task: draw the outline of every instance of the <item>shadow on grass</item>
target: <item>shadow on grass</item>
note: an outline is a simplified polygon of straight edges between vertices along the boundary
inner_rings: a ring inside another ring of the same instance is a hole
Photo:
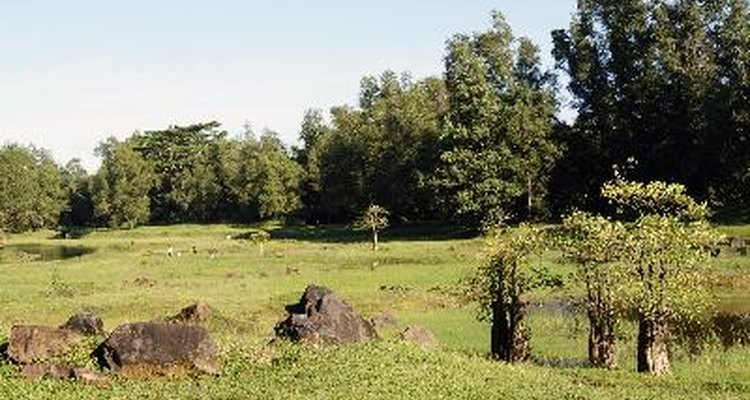
[[[44,261],[63,260],[83,256],[95,252],[94,248],[82,246],[45,245],[32,243],[26,244],[16,244],[3,246],[2,251],[8,252],[12,257],[29,261]]]
[[[277,227],[268,230],[272,239],[288,239],[311,242],[346,243],[368,241],[370,237],[368,232],[358,231],[347,225],[290,225]],[[473,233],[454,226],[425,224],[417,225],[404,225],[388,228],[379,233],[381,241],[438,241],[471,238],[475,236]],[[249,238],[252,233],[237,235],[237,238]]]
[[[717,211],[712,218],[713,221],[722,224],[735,225],[750,224],[750,204],[741,206],[729,207]]]
[[[592,368],[587,359],[581,358],[573,358],[551,357],[532,357],[531,362],[536,365],[544,367],[559,369],[588,369]]]

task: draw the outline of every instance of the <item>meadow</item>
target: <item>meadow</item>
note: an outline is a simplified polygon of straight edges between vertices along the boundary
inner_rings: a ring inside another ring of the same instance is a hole
[[[257,227],[222,225],[144,226],[133,230],[88,232],[79,239],[59,239],[53,231],[5,236],[0,253],[0,343],[15,324],[59,325],[75,312],[88,311],[101,315],[109,332],[122,323],[167,318],[195,301],[206,302],[215,310],[206,325],[219,344],[222,370],[218,376],[199,375],[182,377],[123,380],[113,376],[111,384],[104,386],[53,380],[27,381],[19,377],[14,366],[0,360],[0,398],[19,399],[232,399],[255,398],[365,399],[369,398],[562,399],[750,399],[750,347],[723,348],[714,344],[697,358],[678,348],[674,350],[674,373],[670,376],[657,378],[635,374],[633,329],[623,323],[619,348],[619,369],[610,372],[586,367],[587,322],[584,315],[573,311],[567,304],[580,290],[571,283],[573,267],[562,262],[558,253],[550,251],[541,259],[566,285],[534,294],[528,319],[532,337],[532,360],[514,366],[488,359],[489,325],[476,319],[475,306],[463,301],[461,283],[482,261],[483,239],[466,237],[445,227],[394,228],[383,233],[380,251],[372,252],[366,236],[344,227],[262,226],[273,234],[263,251],[247,237]],[[324,285],[335,291],[366,318],[394,317],[397,324],[379,329],[380,341],[323,348],[270,342],[274,324],[286,315],[283,306],[295,302],[308,283]],[[717,258],[710,271],[720,306],[733,311],[750,311],[750,256],[733,255]],[[432,350],[399,340],[398,333],[409,325],[421,325],[433,331],[441,344]],[[750,236],[749,226],[724,226],[726,234]],[[92,364],[83,348],[73,361]]]

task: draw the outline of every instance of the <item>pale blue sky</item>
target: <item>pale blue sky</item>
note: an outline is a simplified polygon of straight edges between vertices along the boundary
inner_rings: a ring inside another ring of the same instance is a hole
[[[408,71],[418,78],[441,73],[445,40],[452,34],[486,29],[490,23],[489,13],[493,8],[503,12],[517,35],[529,36],[542,47],[545,59],[550,64],[550,30],[567,26],[575,6],[575,0],[403,0],[399,1],[291,0],[257,1],[225,0],[65,0],[4,1],[0,10],[0,142],[31,143],[49,149],[60,163],[79,156],[90,170],[98,164],[92,152],[97,143],[111,134],[123,138],[136,130],[159,129],[171,125],[217,120],[231,133],[237,133],[248,119],[257,131],[267,127],[279,132],[287,143],[295,142],[300,119],[305,109],[355,103],[360,79],[364,74],[377,74],[386,69]]]

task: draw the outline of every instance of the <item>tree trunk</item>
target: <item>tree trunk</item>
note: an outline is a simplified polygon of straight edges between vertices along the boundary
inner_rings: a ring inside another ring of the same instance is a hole
[[[661,375],[670,373],[669,355],[666,341],[667,331],[667,323],[664,317],[658,316],[653,317],[641,317],[638,329],[637,356],[637,371],[654,375]]]
[[[378,249],[378,235],[377,230],[373,229],[372,232],[372,250],[375,251]]]
[[[532,181],[531,177],[527,177],[527,218],[531,220],[533,206],[532,185]]]
[[[590,327],[588,345],[588,352],[590,365],[599,368],[615,369],[617,363],[615,341],[615,323],[614,319],[600,313],[589,311],[589,317]]]
[[[505,302],[494,302],[492,308],[491,347],[491,351],[493,358],[509,362],[515,362],[527,360],[529,356],[529,339],[523,323],[524,313],[524,305],[519,302],[503,303]]]

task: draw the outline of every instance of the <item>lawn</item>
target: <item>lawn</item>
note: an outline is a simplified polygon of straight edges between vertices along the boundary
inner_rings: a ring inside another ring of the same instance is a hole
[[[166,318],[194,301],[208,302],[215,311],[207,325],[220,346],[222,369],[221,375],[127,381],[116,379],[107,388],[72,382],[21,380],[14,366],[0,363],[0,398],[29,399],[60,398],[173,399],[244,398],[518,398],[592,399],[607,398],[650,399],[654,398],[729,399],[750,398],[750,348],[711,349],[695,360],[676,350],[673,376],[655,379],[634,373],[632,329],[625,325],[620,346],[620,368],[616,371],[599,371],[585,367],[587,322],[560,305],[576,290],[570,287],[535,295],[529,323],[532,331],[532,361],[519,365],[508,365],[487,359],[488,325],[475,319],[475,307],[462,301],[460,281],[482,262],[482,241],[443,227],[398,229],[385,232],[381,249],[373,253],[365,236],[342,227],[321,228],[265,226],[273,233],[263,252],[247,238],[254,227],[219,225],[185,225],[164,227],[144,227],[129,231],[94,231],[78,239],[55,239],[51,231],[6,237],[0,263],[0,340],[14,324],[58,325],[76,311],[92,311],[102,316],[107,331],[122,323]],[[309,282],[331,287],[368,319],[386,313],[396,317],[398,326],[380,330],[381,340],[370,343],[315,349],[285,344],[268,345],[274,323],[285,315],[283,305],[295,302]],[[715,271],[722,301],[744,304],[750,285],[750,257],[733,256],[719,259]],[[432,351],[397,340],[397,333],[411,323],[431,328],[442,344]],[[18,252],[30,245],[44,246],[51,257],[60,246],[69,246],[67,259],[46,261]],[[568,283],[571,267],[560,263],[559,254],[549,253],[542,260]],[[742,227],[731,227],[732,231],[748,231]],[[77,358],[86,362],[85,353]]]

